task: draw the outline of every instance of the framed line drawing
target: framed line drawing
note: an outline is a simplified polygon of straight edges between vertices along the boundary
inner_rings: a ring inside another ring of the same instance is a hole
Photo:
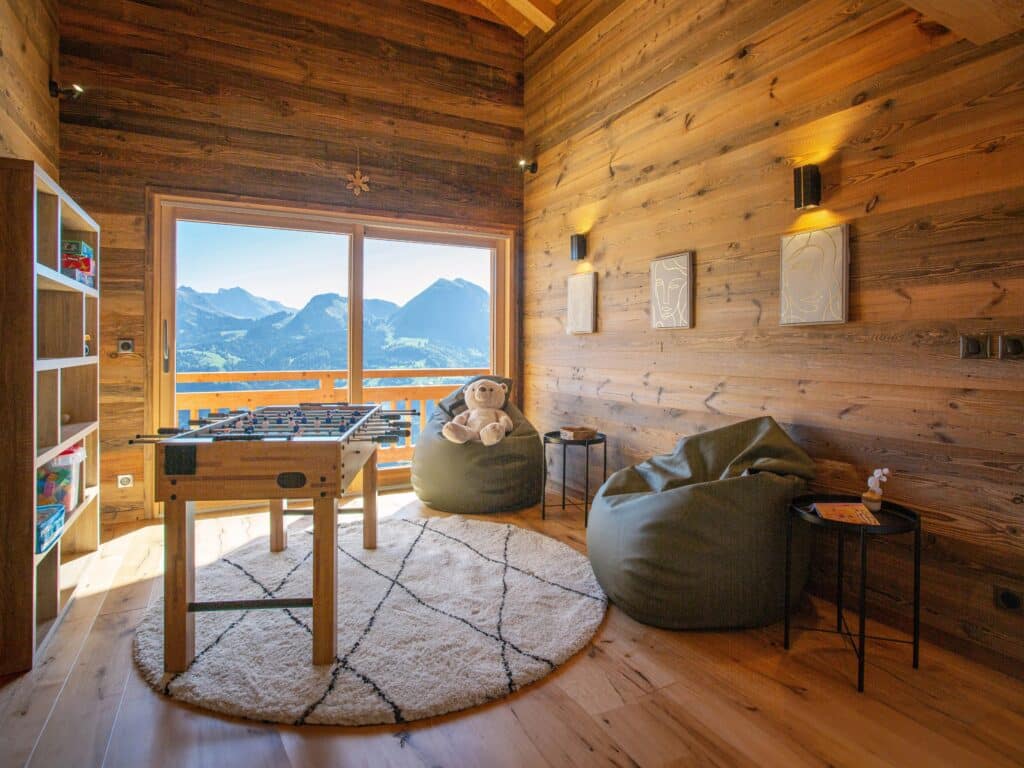
[[[693,324],[693,251],[686,251],[681,253],[656,259],[650,263],[650,299],[652,328],[658,329],[691,328]]]
[[[843,323],[847,322],[849,269],[848,226],[844,224],[827,228],[786,235],[781,238],[780,269],[780,325],[789,325]]]

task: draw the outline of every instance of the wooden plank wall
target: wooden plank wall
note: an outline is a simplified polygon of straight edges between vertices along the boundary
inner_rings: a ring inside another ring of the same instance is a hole
[[[104,522],[107,530],[149,516],[143,504],[143,450],[125,443],[144,427],[146,336],[146,187],[233,194],[411,216],[455,218],[465,223],[520,226],[523,184],[515,163],[521,149],[523,40],[498,24],[412,0],[252,0],[164,0],[158,3],[115,0],[61,0],[61,68],[88,90],[79,101],[66,104],[61,114],[61,171],[63,184],[104,227],[101,375]],[[373,191],[356,199],[346,187],[345,175],[355,168],[357,146]],[[115,357],[114,346],[118,337],[135,338],[137,355]],[[135,488],[118,490],[112,482],[118,473],[135,474]]]
[[[565,0],[554,33],[527,39],[525,136],[541,167],[525,185],[525,390],[527,414],[542,429],[585,422],[610,434],[612,463],[616,468],[671,449],[680,436],[765,414],[773,415],[818,461],[817,489],[859,493],[871,468],[888,465],[895,472],[886,494],[922,512],[925,532],[923,608],[924,633],[1018,675],[1024,658],[1024,613],[996,606],[998,590],[1024,591],[1024,362],[958,360],[958,333],[1024,333],[1024,34],[1013,34],[978,47],[898,2],[887,0],[753,0],[737,3],[685,0],[665,3]],[[779,327],[779,235],[846,221],[851,233],[850,322],[842,326]],[[696,251],[695,329],[651,331],[648,307],[648,265],[651,258],[689,249]],[[910,542],[884,541],[871,551],[870,610],[907,626],[910,591]],[[591,256],[580,268],[598,271],[599,333],[568,337],[564,329],[570,234],[588,231]],[[811,162],[821,164],[825,189],[822,209],[802,215],[793,210],[791,168]],[[834,583],[832,542],[817,541],[814,589],[831,596]]]
[[[59,131],[58,103],[48,93],[49,79],[58,77],[58,33],[56,0],[0,0],[0,155],[37,161],[52,177],[57,178]]]

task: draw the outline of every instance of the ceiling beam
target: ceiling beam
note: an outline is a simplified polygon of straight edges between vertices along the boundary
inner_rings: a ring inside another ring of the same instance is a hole
[[[534,25],[547,33],[554,27],[557,20],[557,10],[553,2],[549,0],[507,0],[508,4],[525,17]]]
[[[937,21],[976,45],[982,45],[1024,28],[1024,0],[973,0],[969,2],[962,0],[905,0],[908,5],[932,20]]]
[[[477,0],[477,2],[522,36],[527,35],[534,27],[534,23],[518,11],[506,0]]]
[[[462,14],[472,16],[486,20],[493,23],[501,24],[505,23],[476,0],[424,0],[430,4],[446,8]]]

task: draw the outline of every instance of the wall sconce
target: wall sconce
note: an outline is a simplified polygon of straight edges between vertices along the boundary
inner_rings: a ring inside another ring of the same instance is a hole
[[[518,165],[521,171],[525,174],[528,172],[532,174],[536,174],[538,169],[538,165],[536,160],[529,161],[523,158],[518,161]]]
[[[793,174],[794,184],[794,209],[801,209],[809,208],[818,206],[821,201],[821,180],[820,171],[817,165],[807,165],[794,168]]]
[[[585,259],[587,254],[587,242],[585,234],[573,234],[570,239],[571,245],[571,261],[580,261]]]
[[[52,98],[65,98],[73,100],[77,99],[85,91],[82,87],[76,83],[68,87],[60,87],[56,80],[49,80],[49,92]]]

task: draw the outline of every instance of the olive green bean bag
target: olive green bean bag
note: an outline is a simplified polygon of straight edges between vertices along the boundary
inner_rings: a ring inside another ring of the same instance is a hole
[[[587,538],[589,554],[596,577],[611,601],[639,622],[672,629],[754,627],[782,619],[786,524],[789,502],[815,474],[812,459],[769,417],[746,421],[681,439],[673,453],[659,456],[615,473],[600,488],[591,508]],[[794,524],[792,596],[797,600],[808,576],[810,536],[804,525]]]
[[[411,479],[414,492],[427,505],[441,511],[465,514],[476,514],[516,510],[540,503],[543,477],[543,452],[541,440],[536,430],[514,404],[506,402],[505,409],[515,428],[496,445],[486,446],[478,442],[456,444],[447,440],[441,433],[444,424],[465,407],[459,396],[464,388],[460,388],[441,401],[419,437],[412,460]],[[508,384],[511,391],[511,380],[492,376],[486,377]]]

